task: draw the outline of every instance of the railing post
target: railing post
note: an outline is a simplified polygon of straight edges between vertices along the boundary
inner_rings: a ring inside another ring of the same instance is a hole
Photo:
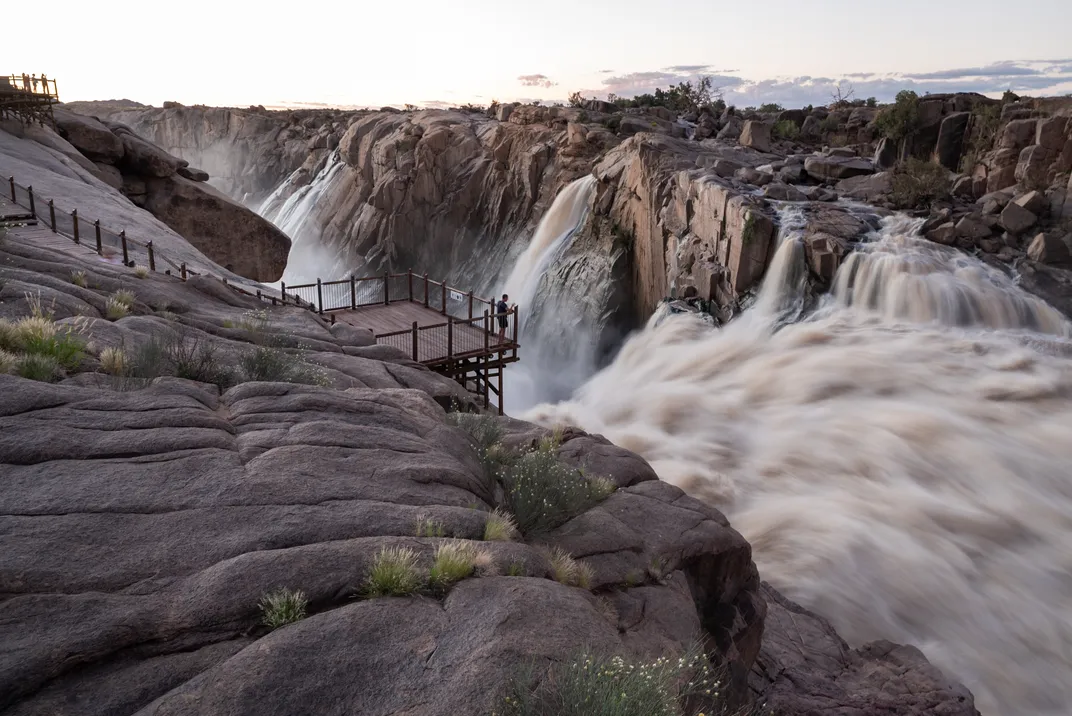
[[[78,218],[77,209],[73,209],[71,213],[73,225],[73,239],[76,244],[80,244],[79,225]]]
[[[10,193],[12,202],[17,202],[17,197],[16,193],[15,182],[13,176],[10,176],[9,179],[10,189]]]
[[[156,270],[154,251],[153,242],[151,239],[147,244],[148,257],[149,263],[149,270],[155,272]]]
[[[36,216],[35,202],[33,189],[32,185],[28,187],[29,203],[30,212],[34,216]]]
[[[123,262],[125,266],[129,264],[129,258],[127,241],[124,229],[120,233],[121,244],[123,255]]]
[[[413,294],[413,272],[411,267],[407,272],[408,282],[408,299],[411,303],[414,297]]]
[[[429,284],[428,279],[428,274],[424,273],[423,277],[424,285],[424,306],[427,308],[429,305],[429,292],[428,288]]]
[[[55,215],[54,200],[50,199],[48,202],[50,219],[51,229],[53,233],[56,233],[56,222]]]
[[[390,302],[389,295],[389,278],[390,276],[389,271],[384,271],[384,304],[388,306]]]
[[[96,249],[97,252],[100,256],[103,252],[102,237],[101,232],[100,221],[99,219],[94,222]]]
[[[281,282],[281,300],[284,306],[286,303],[285,282]]]
[[[447,287],[445,281],[442,284],[442,300],[441,311],[443,315],[447,315]]]
[[[453,319],[448,314],[447,331],[447,357],[449,358],[453,357]]]
[[[415,320],[412,325],[412,357],[415,362],[419,362],[419,351],[418,324]]]
[[[181,280],[186,281],[187,279],[187,269],[186,264],[187,263],[183,262],[180,267]]]
[[[503,368],[502,355],[500,352],[500,360],[497,372],[498,405],[498,413],[500,416],[504,415],[503,377]]]
[[[489,351],[490,345],[490,324],[489,311],[485,309],[484,314],[484,349],[485,353]]]
[[[485,353],[483,357],[484,396],[484,407],[486,410],[489,406],[490,398],[490,379],[489,354]]]
[[[350,282],[351,304],[351,309],[356,311],[356,278],[351,274]]]
[[[472,291],[468,291],[468,317],[470,321],[473,319],[473,303],[474,297]]]
[[[514,306],[512,310],[513,316],[513,327],[512,332],[513,336],[512,341],[516,346],[518,339],[518,326],[519,322],[518,317],[518,307]]]
[[[318,313],[320,315],[324,314],[323,313],[322,281],[318,277],[317,282]]]

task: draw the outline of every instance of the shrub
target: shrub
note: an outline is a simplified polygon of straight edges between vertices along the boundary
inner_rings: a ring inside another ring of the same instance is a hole
[[[911,158],[895,168],[891,180],[891,200],[897,208],[903,209],[928,208],[933,202],[949,198],[951,183],[947,170],[938,164]]]
[[[417,555],[412,549],[399,547],[391,548],[383,547],[375,558],[366,579],[365,594],[370,597],[389,596],[405,596],[415,592],[421,587],[421,580],[417,565]]]
[[[487,478],[494,481],[515,458],[506,451],[501,444],[503,433],[502,425],[494,415],[454,412],[448,414],[448,422],[460,428],[469,434],[477,444],[477,453]]]
[[[758,106],[758,111],[762,113],[769,113],[780,112],[784,111],[784,107],[777,103],[765,103]]]
[[[560,548],[555,547],[549,552],[549,559],[551,566],[552,578],[556,581],[567,585],[590,589],[594,575],[592,568],[586,564],[574,560],[570,554]]]
[[[445,590],[455,583],[472,575],[475,570],[478,554],[478,550],[471,542],[458,540],[441,544],[437,547],[429,574],[429,583],[434,590]]]
[[[82,270],[75,270],[71,272],[71,282],[75,285],[84,288],[88,287],[88,281],[86,272]]]
[[[99,357],[101,368],[105,373],[115,376],[122,376],[127,374],[128,367],[126,353],[120,348],[109,347],[100,352]]]
[[[870,97],[866,99],[865,106],[869,108],[877,108],[877,97]]]
[[[971,174],[975,167],[982,159],[985,154],[993,147],[1000,121],[1000,106],[986,103],[977,103],[972,110],[964,154],[961,164],[961,170],[967,174]]]
[[[440,538],[444,537],[445,533],[444,527],[442,523],[434,519],[422,516],[417,519],[416,526],[416,537]]]
[[[267,346],[259,346],[243,356],[241,362],[244,375],[249,381],[282,382],[315,385],[327,385],[331,382],[323,371],[305,362],[301,353],[292,353],[279,348]]]
[[[136,278],[143,279],[149,276],[149,269],[144,266],[139,265],[134,267],[133,272]]]
[[[607,657],[585,652],[565,662],[553,662],[541,676],[532,667],[522,670],[509,686],[503,700],[503,716],[674,716],[706,714],[713,716],[727,712],[719,692],[720,682],[700,649],[693,648],[680,658],[662,657],[650,662],[631,662],[619,657]]]
[[[894,104],[882,110],[875,119],[875,127],[881,135],[896,141],[900,140],[912,133],[918,127],[919,119],[918,109],[919,103],[919,97],[915,92],[908,90],[903,90],[897,94]]]
[[[259,604],[262,614],[262,624],[273,629],[299,621],[305,617],[308,603],[303,591],[292,591],[286,588],[277,590],[266,595],[262,598]]]
[[[53,356],[29,353],[19,357],[15,367],[16,373],[23,378],[45,382],[51,382],[59,379],[63,374],[59,363]]]
[[[170,343],[168,355],[173,367],[173,374],[177,377],[205,383],[214,383],[224,390],[233,383],[233,375],[229,367],[222,364],[217,357],[217,348],[213,343],[199,340],[186,340],[180,339]]]
[[[69,370],[77,369],[82,364],[84,343],[71,327],[60,327],[49,318],[39,314],[34,316],[25,317],[13,323],[5,320],[0,320],[0,349],[15,353],[22,353],[48,357],[52,359],[59,368]]]
[[[836,132],[840,126],[838,119],[832,114],[830,114],[821,121],[820,126],[820,131],[826,134]]]
[[[788,119],[777,122],[772,129],[772,133],[776,139],[794,140],[800,133],[800,129],[794,121]]]
[[[486,541],[512,541],[516,538],[518,533],[516,524],[511,516],[500,508],[497,508],[489,513],[486,521],[483,539]]]
[[[515,518],[520,531],[527,536],[537,535],[555,528],[606,498],[614,491],[615,485],[605,478],[589,478],[580,471],[568,467],[558,461],[556,441],[546,438],[538,448],[523,455],[513,464],[503,471],[502,480],[506,505]]]
[[[19,356],[15,354],[2,349],[0,349],[0,374],[9,374],[18,364]]]

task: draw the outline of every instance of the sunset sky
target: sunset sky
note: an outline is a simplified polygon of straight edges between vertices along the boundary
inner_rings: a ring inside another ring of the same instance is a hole
[[[124,0],[97,4],[60,0],[49,5],[47,36],[26,32],[8,34],[0,50],[5,73],[42,72],[57,79],[62,100],[127,99],[158,105],[165,100],[216,105],[324,104],[346,106],[487,104],[491,99],[560,101],[577,89],[588,96],[631,95],[703,74],[712,75],[730,102],[743,105],[778,102],[788,106],[828,102],[833,84],[852,85],[857,96],[887,100],[905,86],[924,92],[963,90],[999,93],[1005,89],[1036,95],[1072,94],[1072,0],[904,0],[894,3],[865,0],[768,0],[764,3],[607,0],[541,3],[479,0],[385,2],[310,0],[300,3],[191,0],[174,6]]]

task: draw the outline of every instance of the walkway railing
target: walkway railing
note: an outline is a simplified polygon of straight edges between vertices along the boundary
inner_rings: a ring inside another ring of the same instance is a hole
[[[28,124],[35,122],[54,124],[53,105],[59,101],[56,81],[23,74],[17,75],[0,76],[0,118],[11,117]]]
[[[13,176],[8,181],[9,196],[12,202],[27,209],[32,216],[46,224],[53,232],[70,238],[77,244],[82,244],[93,249],[101,256],[122,256],[123,264],[129,266],[135,263],[132,257],[137,255],[151,271],[157,271],[157,260],[169,267],[164,272],[170,275],[173,269],[184,281],[188,274],[197,274],[183,262],[177,263],[155,250],[152,240],[143,242],[128,237],[124,229],[116,233],[102,226],[99,220],[90,220],[81,216],[76,208],[69,211],[57,207],[53,199],[46,199],[34,193],[33,187],[17,184]]]
[[[409,302],[421,305],[444,316],[443,322],[426,325],[413,322],[411,328],[374,334],[378,343],[391,345],[411,355],[414,361],[430,364],[512,350],[516,359],[518,332],[518,308],[514,306],[504,313],[497,313],[494,301],[428,278],[427,274],[417,275],[411,270],[400,274],[385,273],[374,277],[352,277],[342,280],[293,285],[281,284],[282,301],[307,308],[321,314]],[[507,342],[499,343],[496,329],[500,318],[505,318],[511,327]]]

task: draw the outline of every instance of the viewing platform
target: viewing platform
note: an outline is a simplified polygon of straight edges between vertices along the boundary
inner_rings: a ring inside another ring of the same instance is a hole
[[[504,313],[496,313],[495,300],[483,298],[409,271],[405,273],[294,285],[281,284],[282,302],[298,304],[336,321],[371,330],[377,343],[400,349],[414,360],[451,379],[483,397],[485,407],[489,407],[494,396],[499,412],[503,414],[503,372],[506,365],[518,361],[518,308],[514,306]],[[500,318],[506,321],[506,332],[500,340]]]
[[[27,124],[36,122],[42,124],[49,123],[54,124],[52,106],[59,101],[58,92],[55,80],[33,75],[16,75],[0,76],[0,118],[12,118]]]

